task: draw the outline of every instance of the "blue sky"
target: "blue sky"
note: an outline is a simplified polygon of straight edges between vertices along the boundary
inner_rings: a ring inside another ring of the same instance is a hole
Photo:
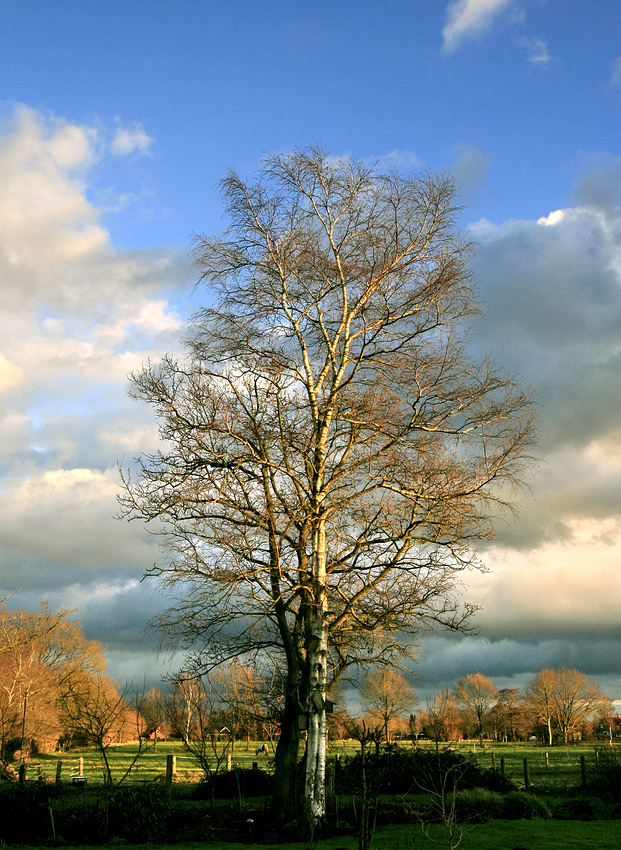
[[[250,177],[262,154],[320,141],[335,153],[405,170],[451,170],[460,189],[461,224],[479,244],[473,265],[487,317],[475,342],[504,365],[511,365],[538,387],[542,459],[516,521],[499,522],[497,540],[482,553],[492,572],[466,577],[465,597],[482,604],[479,637],[462,640],[439,636],[425,643],[419,671],[422,692],[479,669],[506,686],[519,685],[542,666],[577,666],[601,680],[611,697],[621,698],[621,391],[621,7],[616,0],[460,0],[256,2],[37,2],[0,0],[0,477],[0,591],[21,591],[9,604],[34,607],[42,599],[76,608],[90,635],[107,643],[111,671],[118,677],[152,670],[152,639],[142,636],[142,623],[162,602],[140,576],[160,556],[143,529],[115,521],[116,462],[157,445],[157,430],[149,412],[127,398],[127,372],[180,346],[185,323],[200,301],[186,251],[192,232],[215,232],[223,226],[216,185],[229,165]]]

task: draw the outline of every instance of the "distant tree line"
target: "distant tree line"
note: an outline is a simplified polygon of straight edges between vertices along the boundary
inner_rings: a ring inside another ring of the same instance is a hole
[[[469,674],[459,679],[453,689],[442,689],[426,701],[425,710],[417,717],[417,731],[438,742],[465,738],[478,738],[482,744],[485,739],[507,741],[535,739],[550,746],[559,743],[567,744],[574,740],[597,737],[611,740],[621,732],[619,718],[614,716],[611,702],[604,694],[598,682],[589,679],[577,669],[542,669],[523,688],[498,688],[491,679],[479,673]]]
[[[614,716],[612,703],[604,694],[598,682],[589,679],[577,669],[542,669],[523,688],[500,688],[488,677],[480,673],[469,674],[457,680],[453,687],[439,690],[420,707],[416,693],[401,674],[391,669],[378,669],[366,675],[359,688],[363,715],[357,719],[363,721],[367,730],[373,730],[387,742],[391,737],[428,738],[439,744],[463,739],[508,741],[513,742],[534,739],[551,746],[558,743],[567,744],[576,740],[599,738],[610,741],[621,735],[621,716]],[[352,720],[339,713],[334,720],[342,722],[337,734],[346,735]]]

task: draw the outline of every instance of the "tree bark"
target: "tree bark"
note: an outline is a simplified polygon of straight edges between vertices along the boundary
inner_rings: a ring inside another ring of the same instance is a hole
[[[273,817],[284,822],[290,822],[298,818],[298,801],[297,774],[299,739],[299,732],[297,726],[298,703],[295,683],[288,682],[283,715],[281,722],[281,729],[275,752],[275,788],[271,803],[270,811]]]
[[[327,731],[326,705],[327,687],[327,661],[328,639],[326,578],[326,545],[325,520],[321,519],[316,522],[313,532],[313,558],[314,610],[312,618],[312,634],[308,649],[309,671],[310,678],[307,747],[305,773],[305,817],[307,826],[311,831],[325,816],[325,778]]]

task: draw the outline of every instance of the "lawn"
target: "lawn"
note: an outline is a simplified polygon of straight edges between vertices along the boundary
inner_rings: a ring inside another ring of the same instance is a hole
[[[538,790],[561,791],[581,786],[581,757],[584,756],[588,780],[589,769],[595,762],[599,747],[591,743],[549,748],[530,743],[505,744],[499,743],[486,743],[483,747],[477,742],[463,742],[451,745],[461,752],[474,754],[480,767],[501,769],[504,761],[504,774],[518,785],[524,783],[524,758],[528,758],[529,782]],[[178,779],[195,782],[201,778],[200,767],[194,758],[185,752],[180,742],[158,742],[156,750],[150,742],[131,775],[134,781],[152,781],[165,773],[167,754],[175,754]],[[80,756],[83,760],[83,771],[91,784],[103,783],[103,767],[100,755],[93,748],[43,755],[31,759],[28,765],[28,778],[36,776],[39,764],[47,775],[55,776],[57,762],[62,761],[62,779],[78,772]],[[256,754],[257,742],[238,741],[231,755],[233,767],[250,768],[256,762],[260,768],[270,770],[273,765],[273,752],[268,756]],[[114,779],[118,779],[130,764],[135,752],[135,745],[121,745],[110,748]],[[330,741],[328,756],[350,757],[359,749],[355,741]],[[427,750],[434,747],[433,742],[422,742],[417,745]],[[401,742],[398,746],[411,748],[411,742]],[[304,751],[301,743],[300,754]]]
[[[463,840],[459,850],[591,850],[618,850],[621,846],[621,821],[595,821],[586,823],[573,821],[523,821],[493,821],[477,826]],[[389,826],[376,830],[372,850],[429,850],[443,845],[426,840],[418,826]],[[283,844],[261,844],[262,850],[357,850],[358,840],[354,835],[310,842],[298,842]],[[133,845],[132,850],[203,850],[205,842],[184,842],[172,845],[166,844]],[[209,841],[209,850],[248,850],[249,844],[217,841]],[[101,850],[101,847],[83,846],[72,850]],[[431,836],[437,841],[442,839],[441,831],[435,830]],[[19,850],[36,850],[20,845]]]

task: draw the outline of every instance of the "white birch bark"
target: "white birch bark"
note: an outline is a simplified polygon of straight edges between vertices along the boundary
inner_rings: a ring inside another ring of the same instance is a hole
[[[326,541],[324,520],[319,520],[313,533],[313,573],[315,600],[316,605],[312,620],[313,639],[309,649],[309,660],[311,680],[309,703],[307,749],[305,784],[305,802],[307,823],[311,826],[319,822],[325,815],[325,778],[327,731],[326,706],[327,684],[327,660],[328,638],[326,580]]]

